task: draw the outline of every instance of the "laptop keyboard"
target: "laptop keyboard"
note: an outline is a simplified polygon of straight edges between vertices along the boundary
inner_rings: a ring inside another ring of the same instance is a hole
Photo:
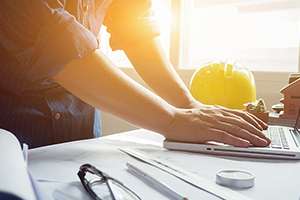
[[[269,147],[279,149],[290,149],[290,148],[287,141],[286,136],[285,136],[283,128],[277,127],[269,127],[267,132],[266,130],[266,135],[271,141],[271,145],[270,143]]]
[[[290,133],[295,137],[293,138],[297,141],[295,142],[298,147],[299,147],[300,141],[300,133],[299,129],[290,129]]]

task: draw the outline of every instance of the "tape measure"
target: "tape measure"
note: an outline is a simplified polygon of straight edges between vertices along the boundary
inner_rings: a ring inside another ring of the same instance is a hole
[[[238,170],[220,170],[216,175],[216,182],[217,184],[232,188],[249,188],[254,186],[255,176],[250,173],[250,172]]]

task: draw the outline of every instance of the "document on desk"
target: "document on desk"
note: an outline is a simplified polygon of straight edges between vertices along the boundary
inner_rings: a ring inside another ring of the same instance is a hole
[[[42,192],[42,200],[78,200],[89,199],[88,193],[84,189],[77,175],[80,165],[87,163],[91,163],[100,170],[120,181],[129,188],[134,191],[144,200],[151,200],[155,199],[164,200],[170,199],[156,190],[150,187],[139,179],[131,174],[127,170],[126,164],[128,161],[140,167],[153,177],[158,177],[159,181],[167,185],[173,190],[185,196],[188,196],[190,200],[196,200],[200,199],[211,200],[218,200],[218,198],[183,182],[180,180],[144,163],[139,162],[132,158],[129,159],[125,154],[119,151],[118,147],[145,147],[145,145],[139,145],[135,146],[131,143],[122,143],[114,141],[97,139],[97,140],[82,141],[50,146],[37,149],[32,149],[29,153],[29,168],[39,187]]]
[[[4,130],[0,129],[0,145],[1,149],[0,154],[0,160],[1,166],[0,175],[1,179],[0,184],[0,194],[4,193],[13,195],[25,200],[35,200],[37,199],[28,174],[27,168],[19,142],[16,137],[12,134]]]
[[[251,199],[243,195],[228,188],[223,187],[215,184],[207,180],[189,172],[174,165],[165,161],[162,161],[158,159],[132,149],[126,148],[121,148],[120,150],[129,155],[141,161],[157,168],[167,173],[180,179],[185,182],[190,184],[211,194],[221,199],[228,200],[249,200]]]
[[[118,149],[125,148],[135,149],[144,154],[149,155],[164,162],[172,163],[203,179],[207,180],[215,186],[215,176],[217,172],[223,169],[234,169],[250,171],[257,177],[255,187],[245,190],[237,190],[237,192],[251,198],[260,200],[271,199],[299,199],[300,193],[297,185],[300,185],[300,173],[294,173],[300,170],[300,161],[283,161],[228,157],[215,156],[185,152],[172,151],[168,151],[162,148],[163,137],[154,133],[143,130],[137,130],[128,134],[114,135],[96,139],[72,142],[29,150],[29,168],[43,195],[43,200],[78,200],[89,199],[88,195],[82,186],[78,178],[77,173],[81,164],[90,163],[99,169],[119,180],[135,192],[144,200],[169,200],[168,198],[150,187],[139,179],[131,174],[127,170],[126,163],[129,162],[139,166],[149,174],[180,194],[187,197],[191,200],[219,200],[220,198],[212,195],[158,169],[125,154]],[[148,137],[153,138],[158,135],[160,142],[151,142],[151,145],[147,144]],[[144,140],[138,141],[139,136]]]

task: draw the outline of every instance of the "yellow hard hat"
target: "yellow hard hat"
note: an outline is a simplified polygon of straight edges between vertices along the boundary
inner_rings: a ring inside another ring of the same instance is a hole
[[[243,109],[245,103],[252,102],[256,101],[256,91],[255,82],[252,74],[250,71],[235,64],[231,64],[220,62],[213,62],[205,65],[196,70],[191,79],[190,84],[190,90],[195,99],[196,99],[202,103],[212,105],[220,105],[228,108],[237,109]]]

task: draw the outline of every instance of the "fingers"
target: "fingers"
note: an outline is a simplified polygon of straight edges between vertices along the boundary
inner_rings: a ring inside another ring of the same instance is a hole
[[[239,111],[235,111],[235,114],[243,118],[250,123],[251,123],[257,127],[259,127],[260,130],[264,130],[264,127],[259,122],[260,120],[256,117],[252,117],[255,115],[251,116],[248,112]]]
[[[261,130],[259,130],[251,124],[242,119],[243,120],[239,120],[236,118],[228,116],[229,117],[218,117],[218,120],[229,124],[232,124],[241,128],[248,132],[257,136],[267,141],[268,145],[270,143],[270,139],[265,136]]]
[[[244,139],[248,141],[255,146],[267,146],[270,142],[270,140],[263,134],[261,130],[257,129],[257,128],[240,117],[237,116],[232,114],[233,115],[226,116],[213,114],[215,115],[206,114],[202,114],[201,117],[202,121],[206,121],[209,122],[209,127],[214,129],[218,129],[219,130],[224,131],[234,136]]]
[[[262,130],[263,130],[263,128],[255,119],[251,117],[245,112],[234,110],[226,110],[228,109],[224,110],[227,111],[223,114],[227,115],[226,114],[228,115],[233,114],[242,118],[249,123],[255,126],[257,129]],[[229,113],[231,114],[228,114]]]
[[[217,125],[218,129],[225,131],[230,134],[240,138],[244,139],[248,141],[255,146],[262,146],[260,147],[266,146],[270,143],[265,139],[256,135],[251,133],[245,129],[242,128],[234,124],[220,121],[219,122]]]
[[[268,127],[268,124],[267,124],[263,121],[254,115],[250,113],[247,112],[248,114],[249,115],[255,119],[262,127],[265,131]]]
[[[233,114],[242,118],[248,122],[252,124],[257,128],[261,130],[262,130],[267,127],[267,124],[266,124],[260,120],[260,119],[249,113],[244,111],[235,110],[231,109],[223,108],[221,109],[226,112],[222,113],[226,115],[231,115]]]
[[[196,141],[201,143],[208,141],[214,141],[223,143],[239,147],[260,146],[266,146],[269,144],[270,140],[264,135],[262,131],[265,126],[266,125],[251,115],[244,112],[222,108],[210,107],[206,107],[202,109],[184,110],[184,114],[179,119],[184,120],[182,124],[180,120],[179,120],[180,124],[184,127],[180,127],[177,130],[180,130],[191,133],[182,138],[182,133],[180,138],[180,140],[187,141]],[[176,135],[175,140],[179,139],[179,135]],[[175,131],[171,131],[173,135]]]
[[[213,141],[227,144],[238,147],[248,147],[252,145],[247,141],[237,137],[230,134],[225,131],[220,130],[216,129],[209,129],[209,133],[207,141]]]

